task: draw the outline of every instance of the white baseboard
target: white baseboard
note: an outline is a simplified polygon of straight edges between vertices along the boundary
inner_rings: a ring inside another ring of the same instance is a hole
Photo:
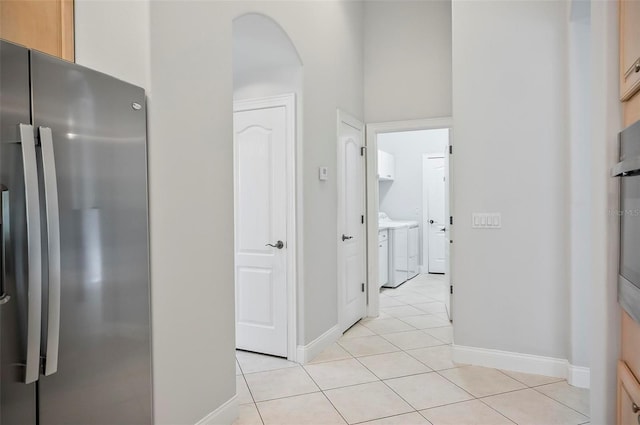
[[[590,368],[580,366],[576,366],[569,364],[568,367],[568,374],[567,379],[569,384],[576,387],[585,388],[590,388]]]
[[[541,356],[497,350],[455,345],[455,343],[452,348],[453,361],[457,363],[469,364],[506,370],[562,378],[567,379],[570,385],[588,389],[590,385],[590,369],[585,367],[573,366],[565,359]]]
[[[195,425],[232,425],[238,417],[238,402],[237,395],[235,395],[219,407],[196,423]]]
[[[339,339],[342,334],[339,325],[335,325],[310,343],[304,346],[297,346],[297,363],[306,364],[322,352],[328,347]]]

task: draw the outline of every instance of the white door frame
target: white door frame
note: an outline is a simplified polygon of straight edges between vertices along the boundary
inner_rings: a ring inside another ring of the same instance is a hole
[[[429,213],[428,187],[426,184],[426,179],[424,174],[425,166],[425,161],[432,159],[444,159],[444,154],[423,154],[423,162],[422,167],[423,171],[422,192],[422,202],[423,212],[421,220],[422,220],[423,231],[422,250],[423,248],[422,263],[423,263],[421,271],[423,273],[429,273],[429,234],[430,228],[425,227],[428,221]]]
[[[450,128],[449,144],[452,144],[452,133],[453,121],[452,117],[444,117],[440,118],[423,119],[377,123],[370,123],[366,125],[366,136],[365,140],[367,156],[366,160],[367,202],[366,220],[367,226],[367,249],[366,255],[367,259],[368,303],[367,313],[369,317],[375,317],[379,315],[379,285],[377,273],[378,269],[378,246],[377,242],[378,226],[379,190],[377,176],[377,135],[385,133]],[[453,211],[453,204],[450,209]]]
[[[340,287],[342,272],[344,266],[341,248],[342,240],[341,242],[342,230],[340,227],[340,213],[342,209],[340,178],[337,173],[339,165],[336,166],[336,184],[338,192],[337,215],[337,232],[336,236],[337,258],[337,279],[338,325],[342,332],[344,323],[343,301],[342,297],[343,291]],[[337,160],[342,160],[339,156],[341,151],[340,146],[340,125],[343,122],[361,131],[363,147],[366,147],[365,124],[358,119],[342,110],[337,109],[336,132]],[[367,255],[369,240],[367,220],[367,192],[366,188],[367,174],[367,157],[365,156],[363,170],[365,187],[363,188],[365,201],[364,210],[365,220],[363,233],[365,238],[363,258],[364,263],[364,274],[363,278],[366,280],[369,274],[367,270]],[[365,303],[367,304],[370,282],[365,281]],[[365,309],[365,317],[368,313],[368,306]],[[377,236],[376,236],[375,245],[377,251]]]
[[[298,278],[297,274],[298,268],[297,260],[298,238],[296,209],[299,189],[296,161],[296,138],[297,134],[296,109],[296,101],[294,93],[274,96],[233,101],[233,113],[237,112],[278,107],[284,107],[287,121],[286,138],[287,211],[286,257],[287,265],[287,359],[291,361],[297,361],[297,306]],[[234,186],[234,195],[238,189]],[[234,233],[235,231],[235,217],[234,219]]]

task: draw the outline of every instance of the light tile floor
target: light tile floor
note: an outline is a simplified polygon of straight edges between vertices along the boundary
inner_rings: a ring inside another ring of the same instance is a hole
[[[377,318],[363,320],[347,331],[340,340],[304,366],[279,358],[238,351],[236,373],[240,415],[236,425],[313,425],[346,424],[407,425],[420,424],[447,425],[576,425],[589,423],[589,391],[569,386],[563,379],[456,364],[451,359],[452,328],[448,320],[444,302],[445,290],[441,276],[421,275],[395,289],[383,289],[381,293],[381,315]]]

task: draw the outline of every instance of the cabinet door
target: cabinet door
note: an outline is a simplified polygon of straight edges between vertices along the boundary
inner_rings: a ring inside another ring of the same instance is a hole
[[[393,155],[383,151],[378,150],[378,178],[381,180],[394,180],[394,159]]]
[[[625,101],[632,97],[637,90],[640,89],[640,1],[636,0],[620,0],[619,6],[620,18],[620,83],[621,99]]]
[[[640,424],[640,385],[624,362],[620,361],[618,365],[618,410],[617,414],[618,420],[618,425],[636,425]]]
[[[70,61],[74,61],[73,4],[73,0],[0,0],[0,38]]]

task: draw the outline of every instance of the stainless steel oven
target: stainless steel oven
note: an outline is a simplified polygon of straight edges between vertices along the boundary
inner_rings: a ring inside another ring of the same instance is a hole
[[[618,292],[619,301],[622,306],[636,321],[640,323],[640,120],[619,133],[620,153],[620,162],[613,167],[612,175],[620,178],[620,209],[616,212],[620,217],[620,254]]]

